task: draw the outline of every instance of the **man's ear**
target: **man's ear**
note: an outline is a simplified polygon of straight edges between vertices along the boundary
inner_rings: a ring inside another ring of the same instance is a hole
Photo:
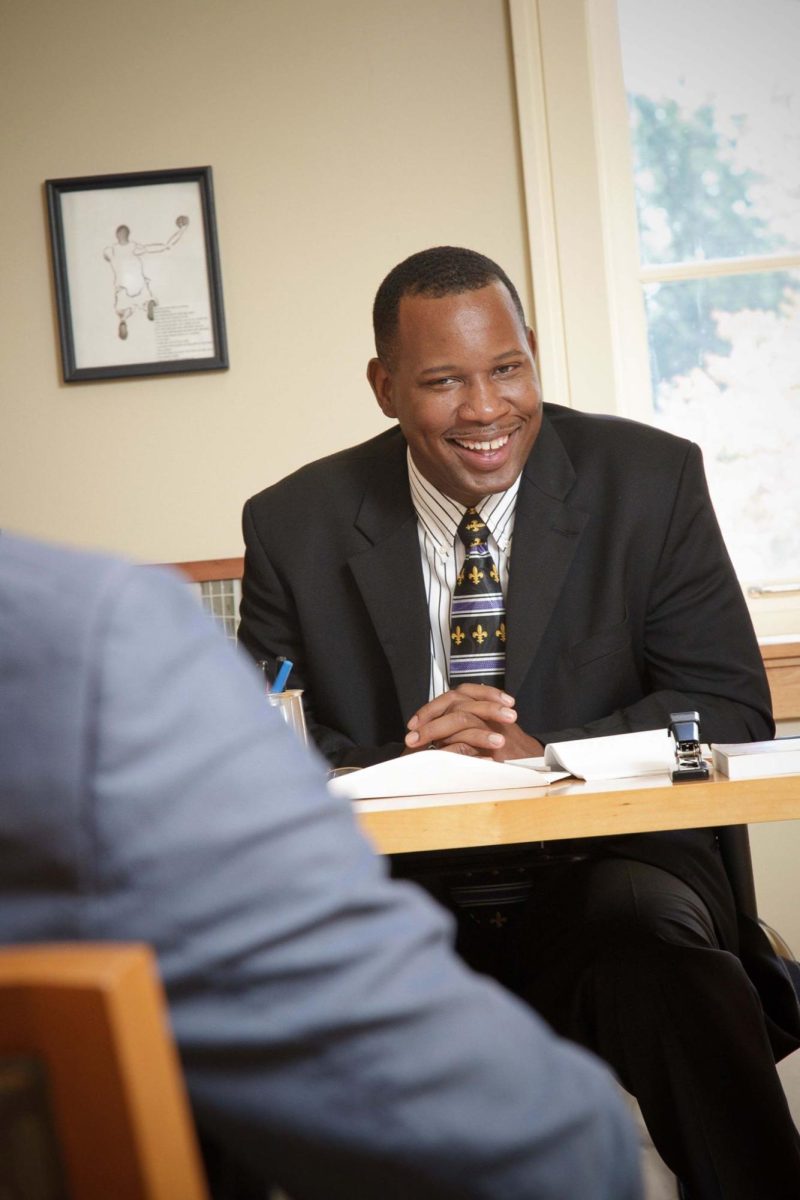
[[[534,361],[536,361],[537,345],[537,341],[535,333],[531,327],[526,327],[526,333],[528,342]]]
[[[392,381],[390,372],[380,358],[373,358],[368,362],[367,377],[379,405],[385,416],[396,420],[397,415],[392,398]]]

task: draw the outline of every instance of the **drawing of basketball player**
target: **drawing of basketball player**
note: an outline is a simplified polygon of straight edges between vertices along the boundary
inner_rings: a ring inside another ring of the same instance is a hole
[[[103,256],[110,263],[114,277],[114,305],[119,320],[118,335],[124,341],[128,335],[127,322],[136,309],[145,311],[149,320],[153,321],[158,301],[151,291],[150,280],[144,270],[143,255],[167,252],[179,241],[189,223],[188,216],[178,216],[175,223],[178,229],[164,243],[141,244],[130,240],[130,231],[127,225],[121,225],[115,230],[116,242],[104,249]]]

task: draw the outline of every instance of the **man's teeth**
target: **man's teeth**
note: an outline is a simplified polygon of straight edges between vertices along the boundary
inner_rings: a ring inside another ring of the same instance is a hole
[[[456,439],[458,444],[467,449],[475,451],[493,451],[501,448],[509,441],[509,435],[505,436],[488,441],[469,441],[461,439]]]

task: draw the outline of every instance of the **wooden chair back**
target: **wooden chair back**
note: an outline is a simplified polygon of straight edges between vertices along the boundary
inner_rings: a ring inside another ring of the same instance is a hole
[[[64,1196],[80,1200],[208,1200],[196,1136],[154,957],[147,946],[110,944],[45,944],[0,948],[0,1115],[1,1173],[16,1173],[6,1186],[11,1196]],[[38,1094],[35,1076],[41,1074]]]

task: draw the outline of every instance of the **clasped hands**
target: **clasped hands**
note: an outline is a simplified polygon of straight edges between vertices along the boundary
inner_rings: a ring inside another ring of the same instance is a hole
[[[543,752],[542,744],[519,728],[514,698],[500,689],[480,684],[461,684],[424,705],[408,720],[404,754],[434,748],[474,756],[488,757],[500,761],[513,758],[540,756]]]

